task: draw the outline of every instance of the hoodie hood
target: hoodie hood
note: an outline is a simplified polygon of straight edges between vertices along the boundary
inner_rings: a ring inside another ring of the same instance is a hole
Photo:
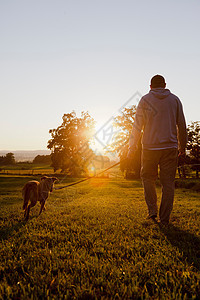
[[[151,90],[150,91],[149,93],[153,95],[155,97],[161,99],[163,99],[169,96],[171,92],[170,91],[169,89],[159,88],[155,88]]]

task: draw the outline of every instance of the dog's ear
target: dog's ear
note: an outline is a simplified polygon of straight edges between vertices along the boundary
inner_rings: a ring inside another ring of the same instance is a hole
[[[58,181],[59,181],[58,178],[54,177],[52,177],[53,182]]]
[[[42,178],[41,176],[41,180],[42,180],[49,178],[47,176],[43,176]]]

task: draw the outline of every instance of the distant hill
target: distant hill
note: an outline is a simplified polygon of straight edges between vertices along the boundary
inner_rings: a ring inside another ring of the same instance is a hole
[[[20,162],[27,161],[33,161],[34,158],[38,155],[50,155],[51,152],[48,150],[17,150],[11,151],[13,150],[0,150],[0,156],[4,156],[8,153],[13,153],[17,162],[22,161]]]

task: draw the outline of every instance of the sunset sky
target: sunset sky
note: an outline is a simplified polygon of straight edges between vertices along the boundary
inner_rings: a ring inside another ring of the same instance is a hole
[[[88,111],[97,122],[97,129],[104,125],[112,116],[116,116],[123,104],[137,92],[144,94],[148,93],[150,78],[156,74],[162,74],[166,79],[167,87],[180,98],[183,104],[187,122],[200,120],[200,98],[199,94],[200,76],[200,37],[199,33],[200,23],[200,0],[137,1],[123,0],[70,0],[29,0],[10,1],[0,1],[0,84],[1,118],[0,150],[26,150],[45,149],[50,136],[48,132],[50,128],[56,128],[61,124],[63,114],[75,110],[79,116],[81,111]],[[135,96],[133,103],[139,100]]]

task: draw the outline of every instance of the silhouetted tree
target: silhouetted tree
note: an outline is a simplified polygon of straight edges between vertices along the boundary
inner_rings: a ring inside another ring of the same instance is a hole
[[[63,115],[63,121],[61,125],[56,129],[51,129],[49,132],[52,137],[48,142],[48,148],[52,151],[51,154],[52,166],[55,171],[61,168],[61,172],[65,172],[72,176],[78,176],[83,173],[87,172],[87,166],[95,153],[90,149],[89,144],[92,137],[94,126],[94,121],[88,112],[82,112],[80,118],[77,117],[75,112],[73,111],[70,113]]]
[[[5,157],[4,156],[0,156],[0,164],[1,166],[4,165],[4,159]]]
[[[51,156],[49,155],[38,155],[33,159],[33,163],[36,164],[50,164],[51,162]]]
[[[0,165],[12,165],[16,163],[15,158],[13,153],[7,153],[6,156],[1,156],[0,159]]]
[[[116,117],[114,122],[113,125],[117,129],[117,133],[114,137],[114,142],[110,145],[109,150],[113,152],[117,152],[118,155],[120,159],[120,168],[123,173],[125,173],[125,178],[139,178],[140,176],[141,160],[141,139],[139,142],[137,151],[136,151],[134,159],[131,164],[127,165],[127,161],[125,159],[127,156],[129,144],[129,139],[132,129],[134,121],[136,111],[136,107],[134,104],[132,107],[128,108],[124,108],[122,112],[122,115]]]
[[[196,171],[196,178],[199,178],[200,165],[200,121],[195,121],[197,122],[191,122],[191,124],[189,124],[187,128],[188,134],[188,141],[187,148],[190,152],[191,160],[191,164],[193,164],[192,169]]]

